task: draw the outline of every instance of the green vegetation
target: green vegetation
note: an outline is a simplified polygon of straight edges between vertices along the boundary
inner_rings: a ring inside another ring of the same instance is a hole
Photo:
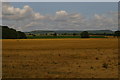
[[[82,38],[79,36],[71,36],[73,35],[69,36],[29,36],[28,34],[27,38],[30,39],[45,39],[58,38]],[[105,38],[107,37],[101,36],[90,36],[90,38]]]
[[[82,33],[81,31],[81,38],[89,38],[89,33],[87,31],[83,31]]]
[[[90,38],[107,38],[104,36],[90,36]]]
[[[41,38],[45,39],[56,38],[80,38],[80,36],[27,36],[28,39],[43,39]]]
[[[2,29],[2,39],[26,39],[27,38],[25,34],[26,33],[24,33],[20,31],[16,31],[15,29],[10,28],[7,26],[0,26]]]
[[[120,31],[115,31],[114,33],[114,37],[120,37]]]
[[[105,29],[103,32],[104,33],[97,31],[100,33],[95,32],[97,33],[94,33],[95,31],[93,33],[89,31],[84,31],[80,32],[76,31],[66,31],[68,30],[64,31],[43,31],[39,33],[38,32],[40,31],[36,32],[32,33],[34,32],[28,32],[24,33],[20,31],[16,31],[15,29],[10,28],[7,26],[0,26],[1,29],[0,30],[2,30],[2,39],[27,39],[25,38],[32,39],[46,39],[61,38],[105,38],[114,36],[115,37],[119,37],[120,35],[120,31],[116,31],[112,33],[111,31],[111,34],[109,30],[108,32],[110,33],[105,33]]]

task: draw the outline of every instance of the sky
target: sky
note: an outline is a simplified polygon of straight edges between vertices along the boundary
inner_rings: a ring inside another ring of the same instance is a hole
[[[7,2],[2,4],[2,24],[4,25],[8,25],[8,26],[17,30],[24,31],[43,30],[117,30],[118,28],[118,14],[117,16],[118,10],[118,3],[116,2]]]

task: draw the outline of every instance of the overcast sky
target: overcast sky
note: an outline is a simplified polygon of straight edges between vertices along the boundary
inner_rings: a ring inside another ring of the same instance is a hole
[[[118,10],[118,3],[116,2],[70,2],[43,2],[12,2],[8,3],[3,3],[2,6],[2,24],[4,25],[8,25],[8,26],[17,30],[25,31],[40,30],[102,30],[108,29],[111,30],[117,30],[118,28],[118,14],[117,16]]]

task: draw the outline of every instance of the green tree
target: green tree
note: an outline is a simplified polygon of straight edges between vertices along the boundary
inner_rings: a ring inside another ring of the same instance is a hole
[[[89,33],[86,31],[82,31],[84,32],[81,32],[80,36],[81,34],[81,38],[89,38]]]
[[[57,36],[57,33],[54,33],[53,36]]]
[[[114,37],[120,37],[120,31],[115,31],[114,33]]]
[[[22,31],[17,31],[14,29],[10,28],[7,26],[0,26],[2,29],[2,39],[22,39],[27,38],[25,34],[26,33],[20,32]]]
[[[77,34],[78,33],[73,33],[73,36],[76,36]]]
[[[16,37],[19,39],[26,39],[27,38],[25,34],[26,33],[20,32],[22,31],[17,31],[18,36]]]

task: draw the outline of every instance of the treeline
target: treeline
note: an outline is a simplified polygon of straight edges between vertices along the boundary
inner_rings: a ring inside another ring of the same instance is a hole
[[[27,38],[25,34],[26,33],[24,33],[20,31],[16,31],[15,29],[11,28],[10,28],[7,26],[0,26],[2,30],[2,39],[26,39]]]
[[[25,34],[29,37],[30,36],[35,37],[48,36],[55,36],[53,37],[59,36],[57,37],[62,36],[74,36],[72,37],[80,36],[80,38],[91,38],[91,36],[93,36],[96,37],[94,36],[99,37],[101,36],[102,38],[107,36],[120,37],[120,31],[119,30],[115,31],[112,33],[90,33],[87,31],[83,31],[79,33],[54,33],[56,32],[52,33],[38,34],[39,33],[35,34],[31,33],[30,32]],[[93,38],[94,37],[92,37],[92,38]]]

